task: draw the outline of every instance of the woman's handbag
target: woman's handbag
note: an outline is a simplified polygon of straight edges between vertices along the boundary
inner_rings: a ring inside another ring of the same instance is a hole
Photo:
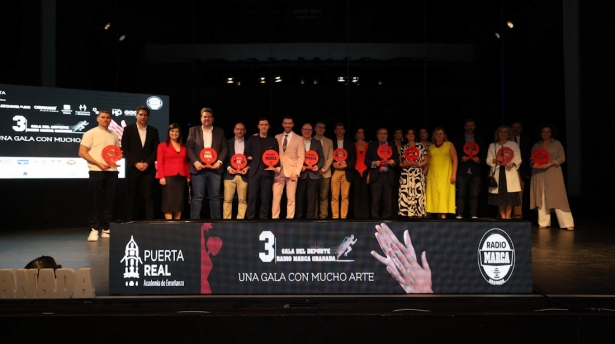
[[[495,174],[495,169],[498,168],[494,166],[491,170],[490,176],[488,178],[489,182],[489,186],[492,188],[496,188],[498,187],[498,183],[494,176]],[[495,143],[494,145],[494,152],[495,150]]]

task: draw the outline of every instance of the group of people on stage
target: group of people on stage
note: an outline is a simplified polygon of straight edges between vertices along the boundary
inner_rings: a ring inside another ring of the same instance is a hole
[[[113,159],[103,158],[109,146],[120,146],[126,162],[127,194],[127,221],[136,220],[138,195],[143,196],[146,220],[154,220],[153,186],[157,178],[162,188],[162,211],[167,219],[180,219],[189,185],[190,219],[200,219],[206,194],[211,219],[232,219],[235,193],[238,200],[237,219],[279,219],[281,212],[281,200],[285,189],[287,219],[327,219],[330,207],[332,219],[348,219],[352,185],[354,219],[392,219],[394,215],[413,218],[423,218],[433,214],[443,219],[449,214],[455,214],[457,219],[463,219],[467,199],[470,218],[477,218],[479,188],[481,184],[481,163],[486,162],[495,182],[489,186],[488,204],[497,206],[502,219],[521,218],[522,193],[525,181],[531,177],[530,208],[538,208],[539,227],[550,227],[550,210],[555,210],[561,228],[573,229],[574,225],[566,195],[561,165],[566,160],[561,142],[554,139],[551,126],[543,126],[541,133],[542,139],[532,146],[529,138],[521,133],[523,128],[520,122],[500,126],[495,132],[493,142],[486,148],[482,138],[474,134],[476,123],[472,118],[465,121],[463,135],[450,141],[443,127],[436,128],[429,139],[427,128],[395,130],[390,141],[387,128],[378,128],[375,141],[366,141],[365,128],[359,127],[354,131],[354,141],[347,138],[345,124],[337,123],[334,128],[335,139],[325,137],[326,126],[325,122],[305,123],[300,127],[300,134],[293,132],[295,124],[292,117],[285,116],[282,121],[283,132],[273,137],[269,135],[270,123],[265,117],[257,120],[258,133],[246,137],[246,126],[241,122],[234,125],[232,138],[226,140],[223,129],[214,126],[213,109],[205,107],[201,111],[201,125],[192,127],[184,141],[179,125],[172,123],[167,129],[165,142],[159,142],[157,129],[148,125],[149,109],[143,105],[137,108],[136,123],[125,127],[112,126],[110,112],[102,110],[97,116],[98,126],[84,133],[78,154],[88,162],[90,196],[89,215],[91,231],[88,240],[97,241],[101,229],[101,237],[108,237],[113,213],[113,201],[118,172]],[[540,149],[543,159],[539,162],[531,160],[532,152]],[[224,187],[221,207],[220,187],[223,183]],[[210,160],[203,157],[203,152],[208,152]],[[260,207],[256,209],[259,197]]]

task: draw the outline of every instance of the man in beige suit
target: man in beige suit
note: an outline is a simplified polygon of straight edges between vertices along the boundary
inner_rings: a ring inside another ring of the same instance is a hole
[[[286,219],[293,219],[295,214],[295,196],[298,180],[304,161],[305,150],[301,136],[296,134],[292,130],[294,123],[292,117],[284,116],[282,124],[284,129],[283,133],[276,135],[279,146],[280,163],[281,167],[280,171],[275,173],[272,189],[273,190],[272,215],[272,219],[278,219],[280,214],[280,204],[284,188],[286,185],[287,208]]]
[[[332,172],[331,171],[331,166],[333,162],[333,144],[332,140],[324,136],[326,126],[324,122],[320,121],[315,124],[315,130],[316,134],[314,138],[320,141],[323,149],[325,160],[323,165],[319,171],[321,175],[319,182],[319,191],[317,212],[319,219],[325,219],[328,217],[329,201],[328,195],[329,195]]]

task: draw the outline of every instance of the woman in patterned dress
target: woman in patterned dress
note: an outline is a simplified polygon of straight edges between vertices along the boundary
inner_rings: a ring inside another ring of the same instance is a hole
[[[399,181],[400,186],[399,189],[398,208],[399,208],[398,214],[404,216],[415,218],[426,217],[425,198],[425,184],[426,179],[422,169],[429,163],[429,157],[426,147],[422,144],[415,141],[416,137],[416,133],[414,129],[408,129],[406,135],[408,143],[403,146],[400,155],[402,171]],[[417,159],[410,161],[406,160],[404,152],[412,146],[418,149],[419,153]]]

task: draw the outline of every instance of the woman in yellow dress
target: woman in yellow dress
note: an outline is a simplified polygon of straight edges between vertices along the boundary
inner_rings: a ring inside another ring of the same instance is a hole
[[[439,213],[438,218],[445,219],[447,213],[455,214],[455,187],[457,168],[458,163],[456,150],[453,144],[447,140],[447,136],[445,130],[441,127],[437,127],[432,134],[432,140],[433,144],[429,146],[430,164],[427,182],[426,203],[427,213]]]

